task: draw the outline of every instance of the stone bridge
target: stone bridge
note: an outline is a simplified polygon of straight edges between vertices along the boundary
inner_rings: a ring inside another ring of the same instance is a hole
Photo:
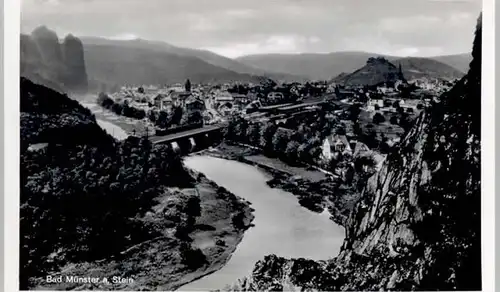
[[[176,133],[170,134],[163,136],[151,136],[150,139],[153,144],[164,144],[169,145],[173,149],[184,154],[214,146],[218,144],[222,141],[223,135],[222,131],[228,125],[224,124],[218,124],[214,125],[208,125],[198,128]]]

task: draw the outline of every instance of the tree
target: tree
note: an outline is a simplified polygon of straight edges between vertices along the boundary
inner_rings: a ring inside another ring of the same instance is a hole
[[[124,104],[122,110],[122,115],[127,117],[131,117],[132,115],[132,110],[133,112],[132,106],[131,108],[128,104]]]
[[[190,196],[187,201],[185,207],[184,212],[189,215],[193,217],[197,217],[201,215],[200,198],[197,196]]]
[[[173,111],[173,113],[171,119],[170,124],[177,125],[181,124],[181,122],[183,115],[183,111],[182,107],[175,107]]]
[[[239,142],[243,142],[243,143],[247,142],[247,135],[246,137],[248,127],[249,127],[247,120],[243,119],[244,118],[239,118],[235,126],[235,137]]]
[[[366,168],[370,169],[376,166],[376,163],[373,157],[371,156],[363,156],[356,158],[354,162],[354,165],[356,172],[360,173],[362,172],[364,168]]]
[[[366,140],[365,138],[366,143],[365,143],[368,147],[372,149],[374,148],[378,148],[379,144],[378,140],[377,139],[377,134],[376,132],[372,130],[371,132],[370,130],[366,136]]]
[[[114,101],[106,94],[102,92],[98,94],[97,103],[104,107],[105,108],[111,108],[114,103]]]
[[[122,105],[118,103],[114,103],[111,108],[111,109],[115,114],[120,115],[121,115],[123,111],[123,107]]]
[[[398,118],[396,116],[392,116],[390,119],[390,123],[394,125],[398,125]]]
[[[274,153],[282,156],[285,152],[287,145],[289,141],[289,138],[286,132],[281,130],[278,130],[274,135],[272,141]]]
[[[156,125],[162,128],[168,128],[169,126],[169,116],[167,112],[165,111],[160,111],[158,114],[156,121]]]
[[[185,91],[190,92],[191,92],[191,83],[189,79],[187,79],[185,83]]]
[[[305,142],[300,145],[297,150],[297,159],[303,161],[308,161],[308,148],[307,150],[308,145],[307,142]]]
[[[359,137],[360,136],[363,134],[362,131],[361,127],[359,123],[359,122],[355,121],[357,122],[354,122],[353,127],[353,133],[357,136]]]
[[[358,105],[351,105],[349,109],[349,120],[353,121],[353,122],[357,121],[359,116],[361,112],[360,106]]]
[[[135,118],[138,119],[144,119],[146,116],[146,112],[142,109],[138,109],[140,110],[136,110],[135,114]]]
[[[182,263],[185,264],[188,268],[193,270],[205,264],[207,260],[206,257],[200,249],[196,248],[193,249],[188,243],[184,242],[182,242],[180,246],[180,248]]]
[[[341,135],[346,135],[346,131],[345,126],[344,124],[340,124],[342,125],[336,128],[336,134]]]
[[[203,118],[201,112],[199,111],[194,111],[188,115],[187,122],[189,124],[194,124],[201,123],[203,122]]]
[[[273,148],[273,138],[277,128],[274,123],[268,123],[262,128],[260,138],[260,147],[263,148],[265,153],[269,153],[272,152]]]
[[[379,124],[385,122],[385,119],[383,115],[379,113],[376,113],[373,117],[373,123],[375,124]]]
[[[252,123],[247,130],[247,136],[246,134],[249,143],[254,146],[259,147],[260,141],[260,136],[261,132],[260,123]]]
[[[300,144],[296,141],[289,141],[286,147],[285,154],[285,155],[288,161],[294,163],[292,162],[296,162],[298,159],[298,152],[297,154]]]
[[[404,113],[405,114],[402,114],[400,119],[399,124],[405,131],[406,132],[411,128],[412,124],[409,118],[408,114]]]
[[[159,113],[158,111],[150,110],[148,113],[148,118],[153,124],[157,124],[156,123],[158,119]]]

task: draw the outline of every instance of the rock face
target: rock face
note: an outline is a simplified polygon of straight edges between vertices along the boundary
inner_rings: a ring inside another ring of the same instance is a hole
[[[21,76],[26,77],[36,82],[52,88],[59,91],[86,91],[88,84],[82,43],[78,38],[68,35],[61,44],[56,33],[50,30],[46,26],[41,26],[33,31],[31,35],[21,35],[20,41],[21,51],[20,59],[21,63]]]
[[[66,66],[66,73],[64,77],[65,83],[68,87],[72,88],[83,89],[88,86],[87,75],[85,64],[83,45],[80,39],[77,38],[70,34],[71,35],[66,36],[62,45],[63,55]]]
[[[390,155],[379,172],[369,179],[361,197],[350,217],[346,230],[346,239],[338,257],[327,262],[316,262],[299,259],[289,260],[271,256],[257,263],[252,275],[240,281],[228,290],[237,291],[284,291],[291,287],[298,291],[303,288],[307,291],[359,290],[481,290],[480,210],[481,196],[480,170],[481,36],[481,16],[478,22],[473,49],[473,57],[468,74],[451,90],[441,97],[441,101],[422,114],[402,141],[400,149]]]
[[[52,66],[56,66],[62,64],[63,62],[62,52],[57,34],[53,31],[44,26],[42,26],[37,28],[32,32],[31,36],[39,48],[41,53],[43,62]]]
[[[382,57],[378,57],[374,58],[369,58],[365,66],[350,74],[342,76],[337,76],[335,79],[336,82],[348,86],[374,86],[386,84],[393,84],[399,81],[406,81],[400,67],[397,67],[386,59]]]

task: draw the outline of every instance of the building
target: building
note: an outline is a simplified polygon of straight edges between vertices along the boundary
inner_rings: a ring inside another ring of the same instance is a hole
[[[213,99],[215,103],[223,103],[228,102],[232,103],[234,102],[234,98],[232,94],[226,91],[218,91],[214,93],[213,94]]]
[[[46,150],[48,146],[48,143],[35,143],[37,144],[32,144],[28,147],[28,151],[33,152],[42,152]]]
[[[173,101],[171,97],[164,94],[157,94],[153,99],[153,104],[158,108],[163,111],[165,111],[169,112],[173,110],[174,105]]]
[[[233,93],[232,95],[233,99],[234,105],[238,106],[238,107],[241,111],[250,101],[247,96],[248,95],[242,94]]]
[[[339,154],[346,155],[351,155],[352,151],[351,147],[345,135],[335,135],[328,136],[324,141],[322,147],[322,158],[328,161],[335,157]]]
[[[267,99],[271,100],[272,101],[276,101],[283,100],[284,98],[284,97],[283,93],[279,92],[271,92],[267,95]]]
[[[191,97],[186,100],[186,104],[185,106],[188,113],[191,113],[197,111],[204,111],[206,108],[204,101],[198,98],[195,98]]]
[[[172,101],[174,106],[176,106],[185,107],[186,101],[192,94],[191,92],[183,91],[180,92],[176,91],[171,91],[169,95]]]

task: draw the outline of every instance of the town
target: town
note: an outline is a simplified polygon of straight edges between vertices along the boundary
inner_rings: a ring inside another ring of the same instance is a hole
[[[238,123],[237,127],[241,133],[226,133],[225,138],[238,143],[263,149],[259,140],[266,125],[273,125],[275,129],[269,139],[277,141],[282,133],[286,137],[282,149],[274,152],[305,152],[309,154],[284,160],[293,164],[302,162],[314,165],[329,173],[345,176],[346,170],[338,168],[348,164],[339,162],[347,158],[368,156],[372,158],[375,166],[380,166],[390,149],[396,146],[402,136],[411,126],[422,110],[438,100],[438,96],[452,87],[456,81],[423,78],[412,80],[408,82],[400,80],[373,85],[349,86],[326,81],[282,83],[266,80],[258,84],[236,82],[221,84],[192,84],[189,79],[183,84],[178,83],[161,87],[152,85],[124,86],[117,92],[108,93],[100,92],[97,103],[115,114],[140,121],[129,134],[133,136],[148,136],[155,143],[169,143],[175,149],[189,152],[198,146],[188,132],[201,128],[212,129],[218,125],[230,126],[228,132]],[[168,138],[177,133],[187,133],[190,140],[187,146],[179,147],[180,141]]]

